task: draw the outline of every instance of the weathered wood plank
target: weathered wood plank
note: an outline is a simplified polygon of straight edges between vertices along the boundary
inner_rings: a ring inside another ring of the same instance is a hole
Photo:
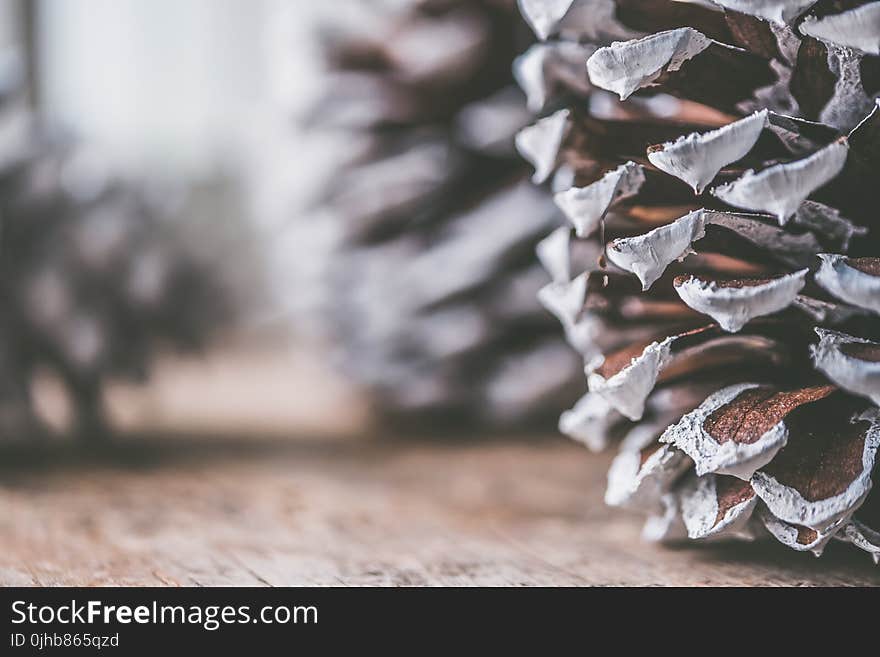
[[[792,553],[774,545],[735,545],[669,549],[640,543],[637,519],[605,508],[600,501],[608,458],[593,456],[562,440],[483,444],[387,443],[365,440],[348,443],[248,442],[132,439],[132,444],[89,457],[47,451],[5,455],[0,473],[0,583],[8,585],[223,585],[510,585],[880,585],[880,573],[863,554],[842,545],[832,545],[823,559]]]

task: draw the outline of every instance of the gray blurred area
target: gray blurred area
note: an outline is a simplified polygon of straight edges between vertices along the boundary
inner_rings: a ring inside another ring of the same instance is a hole
[[[35,356],[42,364],[6,376],[22,389],[15,406],[30,405],[42,437],[65,437],[79,414],[92,414],[114,434],[151,430],[239,435],[246,431],[292,436],[304,433],[353,433],[366,421],[355,391],[326,366],[320,349],[303,347],[299,329],[272,291],[288,285],[269,261],[278,232],[255,221],[244,183],[264,149],[270,93],[267,37],[277,12],[292,9],[307,16],[309,3],[214,1],[60,0],[1,0],[0,48],[20,68],[22,104],[14,119],[27,118],[29,177],[51,158],[58,158],[61,175],[74,164],[105,177],[161,209],[161,219],[137,219],[124,207],[101,201],[102,220],[83,204],[55,196],[59,209],[39,215],[46,224],[28,243],[64,243],[71,252],[74,230],[92,245],[115,242],[120,271],[94,271],[94,283],[83,279],[85,269],[55,247],[38,261],[7,235],[7,269],[58,272],[62,279],[81,281],[60,294],[74,315],[56,321],[52,333],[80,354],[90,339],[103,363],[59,370],[48,357]],[[107,315],[108,299],[120,293],[105,285],[146,257],[144,240],[120,242],[111,236],[136,234],[151,240],[153,254],[175,269],[197,267],[197,289],[165,273],[170,298],[155,302],[165,315],[147,326],[142,304],[135,300]],[[122,365],[121,354],[139,340],[150,344],[132,377]],[[185,320],[190,328],[184,350],[177,347],[175,333]],[[74,338],[76,322],[87,322],[93,338]],[[50,293],[44,284],[31,303],[45,308]],[[47,144],[48,155],[31,154],[35,141]],[[340,405],[353,409],[344,421],[338,411]],[[20,173],[9,189],[21,190]],[[12,430],[20,438],[32,429]],[[223,317],[208,306],[224,307]],[[74,369],[73,385],[65,370]],[[36,204],[24,206],[32,216]],[[108,349],[118,342],[119,354]]]

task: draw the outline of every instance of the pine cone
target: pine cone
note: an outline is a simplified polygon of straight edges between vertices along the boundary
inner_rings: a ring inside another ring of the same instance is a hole
[[[527,183],[527,171],[513,149],[514,134],[530,120],[522,94],[513,82],[509,64],[518,48],[517,33],[530,40],[512,0],[416,0],[401,2],[354,2],[333,5],[332,19],[322,32],[328,70],[328,90],[312,114],[317,125],[342,132],[348,159],[328,184],[327,206],[340,235],[325,293],[347,370],[374,393],[376,404],[389,420],[432,418],[445,424],[460,421],[510,422],[545,417],[561,404],[572,401],[572,384],[579,375],[577,361],[556,334],[555,325],[534,299],[547,278],[532,258],[536,242],[557,220],[550,196]]]
[[[95,440],[107,434],[101,400],[102,385],[111,377],[144,378],[159,346],[191,350],[201,348],[215,329],[230,316],[231,306],[212,268],[190,247],[192,241],[171,220],[161,200],[144,188],[110,174],[104,162],[84,148],[50,136],[36,124],[28,108],[20,66],[6,65],[0,85],[0,250],[0,293],[4,302],[0,330],[0,433],[5,437],[39,434],[43,427],[29,395],[36,372],[49,370],[64,384],[74,412],[75,431],[85,439]]]
[[[562,431],[596,449],[620,439],[620,450],[609,473],[606,502],[648,512],[645,536],[656,539],[773,536],[788,547],[820,553],[833,536],[880,557],[880,494],[869,492],[880,435],[880,257],[874,190],[880,165],[880,2],[717,0],[714,4],[650,0],[520,0],[521,11],[542,41],[517,60],[517,72],[534,108],[546,115],[517,136],[520,152],[534,164],[536,183],[552,179],[556,202],[569,221],[542,242],[538,253],[554,280],[540,292],[543,303],[561,320],[570,341],[585,358],[588,393],[559,420]]]

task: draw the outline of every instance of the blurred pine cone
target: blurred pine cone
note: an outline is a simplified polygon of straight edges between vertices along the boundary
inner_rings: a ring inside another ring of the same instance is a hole
[[[874,185],[880,180],[880,2],[718,0],[714,3],[655,0],[520,0],[521,11],[542,40],[517,61],[517,74],[542,119],[518,135],[519,150],[534,164],[536,183],[552,179],[556,202],[570,221],[541,243],[538,254],[555,279],[540,294],[586,362],[588,392],[560,421],[561,430],[597,449],[619,439],[619,453],[610,469],[606,502],[648,512],[645,536],[656,539],[773,536],[786,545],[819,554],[832,537],[851,542],[878,558],[880,554],[880,493],[870,493],[880,435],[880,245]]]
[[[231,313],[231,306],[211,267],[192,247],[192,242],[171,219],[169,197],[110,174],[106,163],[87,150],[50,136],[35,123],[28,106],[21,69],[13,53],[0,62],[0,270],[0,292],[3,310],[0,322],[0,433],[4,438],[37,435],[44,429],[30,395],[37,372],[50,371],[64,384],[74,415],[74,431],[86,439],[96,440],[107,433],[101,399],[103,385],[110,377],[145,378],[158,347],[198,350]]]
[[[343,364],[351,375],[375,394],[376,405],[387,418],[501,423],[546,417],[570,401],[579,366],[557,335],[552,320],[534,299],[547,278],[532,256],[538,239],[558,220],[550,196],[527,183],[527,171],[513,149],[514,134],[530,120],[523,96],[514,83],[509,66],[516,51],[532,38],[522,25],[513,0],[352,0],[333,4],[331,18],[324,24],[321,41],[328,70],[326,90],[312,112],[313,122],[345,144],[345,161],[328,182],[324,206],[339,234],[325,293],[331,326],[341,346]]]

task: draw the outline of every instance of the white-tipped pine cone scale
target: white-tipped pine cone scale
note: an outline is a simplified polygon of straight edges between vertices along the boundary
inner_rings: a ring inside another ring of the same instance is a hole
[[[544,113],[523,134],[520,151],[540,173],[536,181],[552,181],[556,201],[568,221],[543,246],[541,260],[554,277],[553,289],[570,291],[555,306],[571,338],[571,325],[591,325],[592,333],[579,332],[577,350],[585,358],[586,394],[560,421],[560,429],[595,450],[619,442],[619,454],[610,469],[606,503],[643,510],[648,516],[644,536],[658,540],[772,537],[792,549],[819,554],[832,539],[848,542],[880,560],[880,493],[871,492],[880,432],[880,227],[875,195],[880,159],[880,3],[789,0],[547,2],[520,0],[520,9],[547,51],[573,53],[575,43],[584,57],[585,79],[571,77],[571,62],[545,58],[539,76],[534,66],[527,80]],[[562,250],[605,256],[585,264]]]

